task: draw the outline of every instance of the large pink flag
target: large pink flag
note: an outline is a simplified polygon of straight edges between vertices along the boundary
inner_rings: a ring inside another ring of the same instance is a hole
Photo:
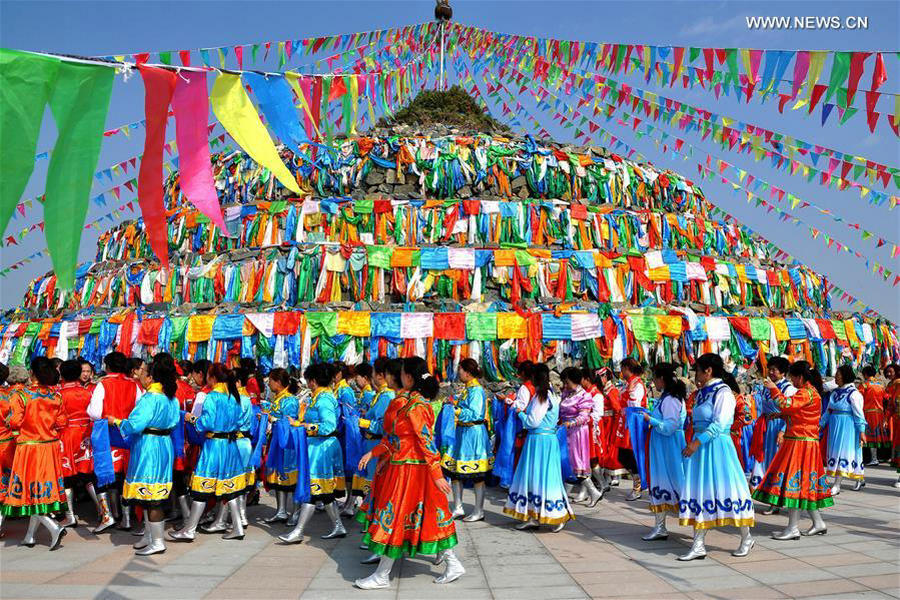
[[[180,185],[185,196],[227,236],[227,231],[220,203],[217,195],[212,171],[208,138],[209,101],[206,72],[183,72],[179,73],[172,101],[176,123],[176,141],[179,153]]]

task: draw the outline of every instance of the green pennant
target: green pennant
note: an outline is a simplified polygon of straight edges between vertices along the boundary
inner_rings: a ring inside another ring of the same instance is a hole
[[[168,65],[172,65],[171,58],[171,51],[160,51],[159,54],[159,59],[161,63]]]
[[[848,77],[850,65],[851,52],[839,52],[834,53],[829,84],[822,102],[826,104],[833,94]]]

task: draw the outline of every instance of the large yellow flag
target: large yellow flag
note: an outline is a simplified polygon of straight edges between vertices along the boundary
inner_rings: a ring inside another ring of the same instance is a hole
[[[256,162],[269,169],[284,186],[298,194],[303,193],[292,174],[281,159],[274,144],[244,88],[238,75],[223,73],[215,81],[210,96],[210,102],[214,113],[229,134]]]

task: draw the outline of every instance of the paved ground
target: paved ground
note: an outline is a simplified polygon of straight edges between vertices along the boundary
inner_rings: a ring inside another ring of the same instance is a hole
[[[351,588],[353,579],[368,574],[372,568],[357,564],[366,552],[359,550],[357,528],[345,540],[325,541],[318,538],[328,527],[323,513],[313,517],[310,542],[297,546],[277,546],[275,536],[284,530],[252,525],[244,541],[223,541],[216,535],[199,535],[195,544],[170,544],[166,554],[143,558],[134,556],[130,546],[136,539],[126,532],[95,538],[83,526],[68,535],[60,550],[49,554],[46,545],[28,549],[15,546],[23,534],[24,522],[9,522],[0,553],[0,598],[20,598],[276,598],[364,598],[373,600],[401,598],[539,600],[599,597],[642,598],[900,598],[900,492],[890,487],[896,475],[887,468],[868,469],[869,485],[859,493],[845,488],[834,508],[825,512],[829,535],[780,543],[769,538],[772,532],[784,524],[785,516],[761,516],[754,531],[758,544],[749,557],[740,560],[729,556],[738,540],[733,530],[713,531],[707,537],[708,559],[681,564],[673,559],[689,545],[690,530],[673,525],[669,541],[649,543],[639,539],[653,521],[644,502],[626,503],[624,488],[616,489],[594,509],[577,508],[578,520],[560,533],[518,533],[501,513],[500,491],[489,494],[489,514],[486,522],[457,525],[461,542],[459,553],[469,573],[449,586],[437,586],[430,581],[440,570],[421,557],[395,565],[391,589],[366,592]],[[270,511],[269,507],[251,507],[251,520]],[[38,540],[45,545],[47,532],[42,531]]]

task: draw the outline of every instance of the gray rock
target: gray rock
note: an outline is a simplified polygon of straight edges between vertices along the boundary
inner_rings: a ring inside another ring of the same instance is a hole
[[[527,181],[526,177],[522,176],[518,176],[513,179],[510,183],[511,188],[513,192],[521,188],[527,188]]]
[[[397,171],[394,169],[387,169],[385,173],[385,183],[390,184],[397,184]]]
[[[383,170],[377,168],[371,170],[366,176],[365,180],[368,185],[377,185],[383,183],[385,180],[385,175]]]
[[[466,185],[457,191],[456,196],[463,199],[472,198],[472,190],[470,186]]]

